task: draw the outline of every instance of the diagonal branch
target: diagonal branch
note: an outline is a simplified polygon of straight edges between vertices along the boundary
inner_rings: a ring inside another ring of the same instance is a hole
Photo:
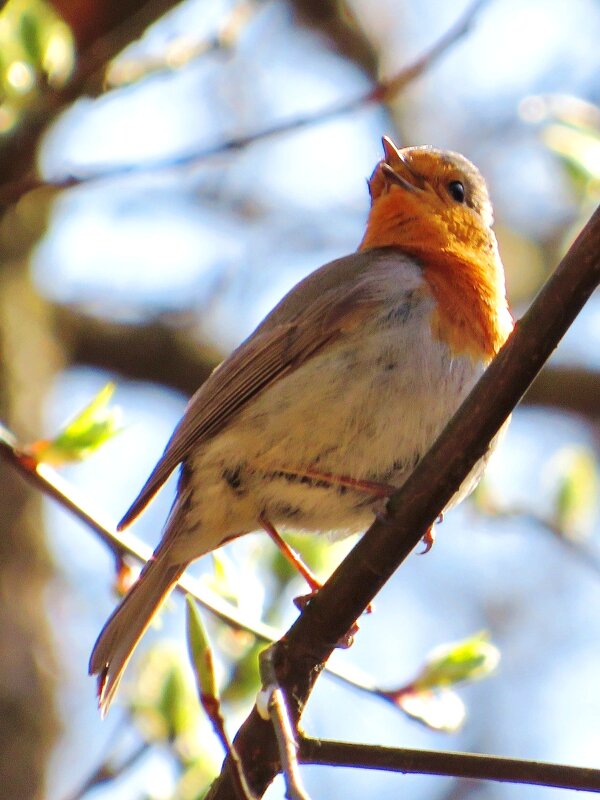
[[[333,649],[433,523],[477,462],[486,452],[490,443],[588,299],[600,281],[600,211],[599,207],[518,325],[506,344],[445,429],[400,490],[390,498],[386,515],[378,518],[317,594],[284,637],[273,647],[279,685],[285,690],[291,711],[299,719],[316,680]],[[240,729],[235,740],[249,781],[257,795],[262,795],[279,769],[276,745],[271,727],[261,719],[255,708]],[[232,796],[230,766],[226,759],[223,771],[212,787],[207,797],[213,800]]]

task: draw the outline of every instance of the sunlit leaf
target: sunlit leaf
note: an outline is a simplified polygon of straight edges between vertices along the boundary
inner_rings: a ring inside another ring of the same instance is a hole
[[[459,730],[465,721],[466,713],[464,704],[460,698],[454,691],[447,689],[436,693],[427,691],[419,692],[405,692],[396,697],[394,702],[399,707],[411,718],[425,725],[430,729],[449,733],[453,733]]]
[[[75,60],[75,50],[74,39],[69,27],[59,16],[51,3],[41,0],[8,0],[0,9],[0,134],[9,130],[18,122],[23,111],[35,102],[39,94],[46,89],[46,84],[59,88],[63,86],[72,72]]]
[[[39,67],[42,63],[42,46],[40,34],[40,19],[30,12],[26,11],[22,15],[20,21],[20,35],[23,45],[31,63]]]
[[[402,710],[412,718],[435,730],[453,732],[460,728],[466,716],[466,712],[463,702],[450,687],[459,683],[481,679],[495,670],[500,658],[499,650],[489,642],[486,632],[480,632],[469,638],[456,643],[439,646],[433,650],[419,673],[409,684],[393,690],[379,691],[380,695]]]
[[[469,638],[456,643],[439,646],[433,650],[420,672],[412,682],[412,688],[416,691],[428,691],[447,687],[467,681],[477,680],[487,676],[495,670],[500,660],[499,650],[491,643],[486,632],[480,632]]]
[[[63,464],[83,460],[122,430],[120,426],[121,413],[119,408],[108,406],[115,388],[114,384],[109,383],[98,393],[94,399],[51,440],[41,440],[29,446],[26,450],[39,461],[57,466]]]
[[[565,448],[553,460],[551,468],[558,471],[558,484],[555,496],[554,521],[559,530],[569,537],[580,538],[589,532],[597,510],[599,485],[597,463],[593,453],[586,448]]]

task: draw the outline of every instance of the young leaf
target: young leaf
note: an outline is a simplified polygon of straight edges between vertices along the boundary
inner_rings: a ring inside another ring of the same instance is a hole
[[[411,684],[412,689],[417,692],[435,690],[448,687],[462,682],[480,679],[487,676],[496,669],[500,659],[499,650],[490,642],[487,632],[480,632],[460,642],[447,645],[442,645],[433,650],[423,667],[420,673]]]
[[[560,452],[555,463],[558,464],[559,476],[559,483],[555,497],[554,520],[559,530],[569,537],[574,538],[581,538],[589,531],[594,514],[597,509],[598,485],[598,478],[596,462],[593,454],[585,448],[569,448]]]
[[[195,602],[191,595],[186,595],[187,638],[190,655],[196,678],[201,699],[206,698],[218,699],[218,689],[215,674],[212,652],[200,615]]]
[[[450,687],[458,683],[482,678],[490,674],[496,667],[500,658],[499,650],[489,642],[487,633],[481,632],[459,642],[441,646],[433,650],[420,672],[410,683],[399,688],[379,692],[383,697],[404,711],[407,715],[434,730],[454,732],[460,728],[466,716],[466,712],[463,702]]]
[[[114,384],[108,383],[82,411],[78,414],[51,440],[41,440],[29,446],[27,450],[36,460],[56,466],[85,459],[103,444],[121,431],[120,422],[120,409],[108,405],[115,388]]]

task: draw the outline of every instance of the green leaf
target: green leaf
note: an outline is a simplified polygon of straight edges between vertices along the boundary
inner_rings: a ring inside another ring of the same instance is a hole
[[[500,660],[499,650],[491,643],[486,632],[480,632],[469,638],[456,643],[441,646],[432,651],[421,671],[411,684],[411,688],[416,692],[430,691],[448,687],[467,681],[477,680],[487,676],[495,670]]]
[[[188,594],[186,598],[187,638],[190,657],[196,677],[197,683],[201,697],[218,698],[218,690],[211,647],[197,607],[193,598]]]
[[[20,35],[22,43],[29,59],[33,64],[37,68],[41,67],[43,55],[41,42],[40,23],[40,18],[26,11],[22,15],[20,21]]]
[[[599,485],[596,461],[593,453],[585,448],[565,448],[553,461],[553,467],[559,471],[559,481],[555,497],[554,520],[559,530],[567,536],[573,538],[580,538],[589,533],[596,511]]]
[[[57,466],[63,464],[83,460],[109,440],[121,432],[120,421],[121,417],[120,408],[108,406],[115,389],[114,384],[108,383],[84,409],[75,417],[51,440],[42,440],[30,445],[27,449],[37,460]]]

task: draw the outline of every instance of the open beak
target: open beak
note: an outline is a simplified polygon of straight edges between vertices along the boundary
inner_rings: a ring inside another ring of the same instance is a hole
[[[388,183],[398,185],[405,190],[414,193],[419,191],[418,187],[404,178],[397,172],[386,162],[381,162],[381,170],[385,178]]]
[[[415,172],[409,164],[405,156],[393,143],[387,136],[382,136],[382,143],[385,157],[381,164],[381,170],[386,180],[391,184],[396,184],[408,192],[415,193],[423,190],[425,183],[423,177]]]

